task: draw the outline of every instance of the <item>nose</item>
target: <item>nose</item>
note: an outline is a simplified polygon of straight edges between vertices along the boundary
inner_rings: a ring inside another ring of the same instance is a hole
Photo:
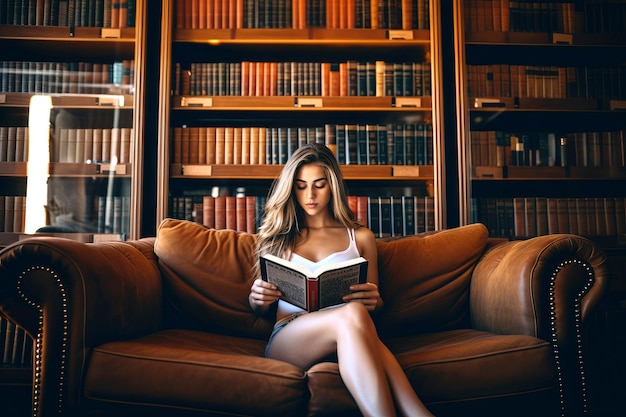
[[[314,187],[309,187],[307,191],[307,197],[310,201],[311,200],[315,197],[315,192]]]

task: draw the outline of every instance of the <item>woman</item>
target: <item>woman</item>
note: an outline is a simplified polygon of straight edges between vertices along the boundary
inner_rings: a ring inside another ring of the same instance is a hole
[[[266,356],[291,363],[304,370],[336,353],[341,377],[364,416],[394,416],[397,409],[404,416],[431,416],[429,412],[414,392],[406,376],[393,355],[379,339],[370,314],[381,308],[383,303],[378,290],[377,254],[374,236],[370,230],[357,224],[348,205],[346,188],[334,155],[326,146],[319,144],[307,144],[300,148],[289,158],[281,174],[273,184],[265,206],[265,217],[258,234],[257,255],[269,253],[315,268],[321,265],[361,256],[369,261],[367,283],[351,286],[351,293],[344,297],[345,303],[338,307],[307,313],[279,299],[281,294],[276,287],[258,278],[253,283],[249,297],[251,308],[258,314],[266,314],[276,302],[276,324],[267,346]]]

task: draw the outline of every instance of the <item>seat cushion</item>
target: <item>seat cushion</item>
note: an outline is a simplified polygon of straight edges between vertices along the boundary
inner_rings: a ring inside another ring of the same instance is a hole
[[[480,399],[504,397],[524,393],[550,391],[555,390],[556,372],[554,368],[550,343],[530,336],[508,335],[499,335],[471,329],[461,329],[450,331],[391,339],[384,341],[394,353],[421,399],[428,405],[471,401]],[[336,364],[326,362],[314,366],[308,370],[309,388],[311,392],[310,415],[335,414],[339,415],[353,413],[356,409],[355,403],[343,384]]]
[[[258,340],[233,337],[189,330],[166,330],[133,340],[113,342],[102,345],[93,350],[86,377],[85,396],[90,400],[123,406],[127,404],[186,410],[202,410],[233,415],[245,415],[266,416],[287,415],[291,416],[304,415],[309,397],[305,373],[292,365],[263,357],[265,342]]]
[[[469,286],[472,272],[487,243],[488,231],[483,224],[474,224],[446,230],[424,236],[411,236],[387,241],[377,240],[381,296],[385,304],[377,319],[378,328],[382,336],[398,336],[467,327],[469,322]]]
[[[181,328],[182,327],[230,335],[250,337],[267,340],[273,326],[273,319],[268,316],[257,316],[248,305],[248,297],[252,281],[252,269],[255,262],[254,248],[255,236],[251,234],[229,230],[221,230],[209,229],[197,223],[182,220],[166,219],[161,224],[157,232],[154,250],[158,258],[164,283],[165,311],[164,316],[169,327]]]

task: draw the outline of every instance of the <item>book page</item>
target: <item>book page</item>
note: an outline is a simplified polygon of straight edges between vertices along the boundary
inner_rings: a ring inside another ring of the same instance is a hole
[[[332,270],[322,274],[319,278],[319,304],[321,309],[332,305],[344,303],[343,298],[346,294],[350,293],[350,286],[361,282],[365,280],[367,268],[367,264],[361,263],[349,266],[339,269]],[[364,270],[362,273],[362,267]]]
[[[306,309],[306,277],[295,271],[272,262],[265,262],[268,282],[275,284],[283,294],[282,299],[301,308]]]

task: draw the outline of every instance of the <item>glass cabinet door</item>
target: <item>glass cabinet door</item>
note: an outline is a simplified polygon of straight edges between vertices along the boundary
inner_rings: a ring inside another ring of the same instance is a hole
[[[58,234],[83,241],[128,239],[137,236],[140,208],[140,190],[143,113],[142,79],[144,72],[143,1],[127,2],[124,10],[97,7],[92,13],[58,6],[68,2],[47,2],[40,17],[36,10],[20,9],[16,2],[6,3],[14,10],[0,18],[0,48],[4,51],[0,60],[0,213],[0,246],[34,233]]]

